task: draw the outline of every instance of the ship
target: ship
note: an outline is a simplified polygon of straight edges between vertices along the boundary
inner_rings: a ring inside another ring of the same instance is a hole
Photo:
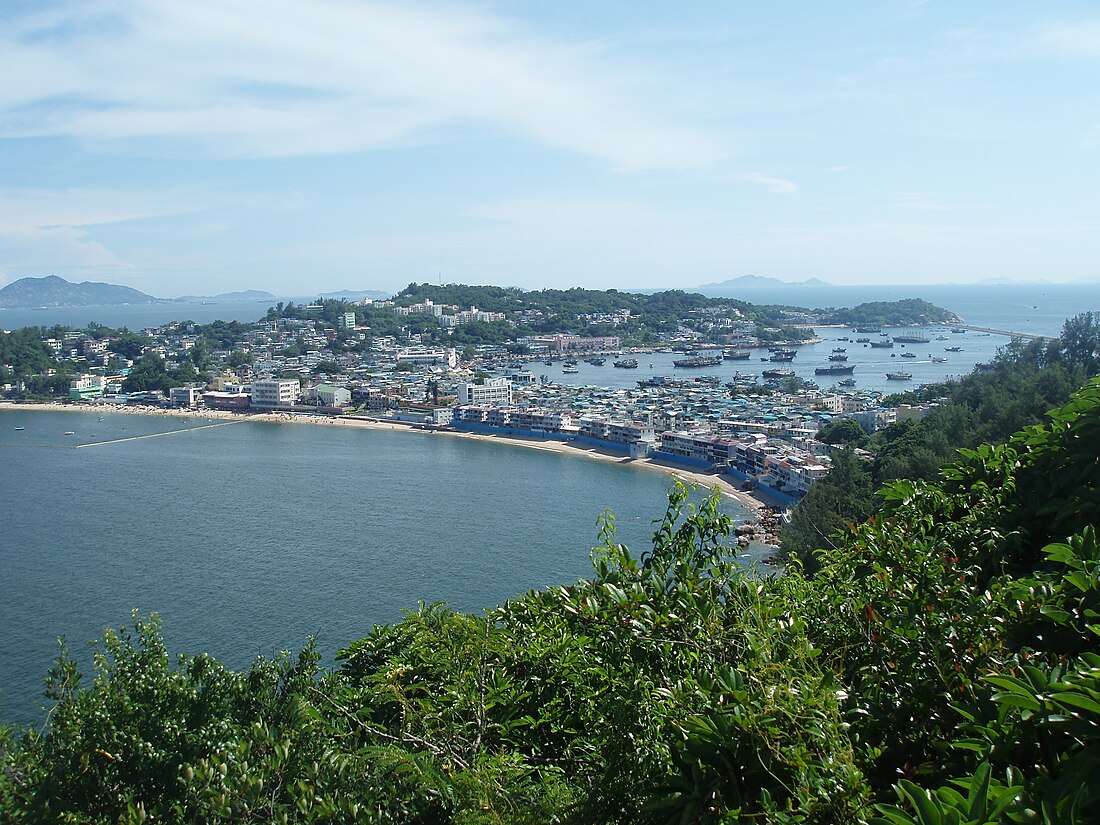
[[[748,350],[742,350],[734,348],[729,348],[724,351],[723,356],[725,360],[748,360],[751,356],[751,352]]]
[[[793,360],[797,353],[797,351],[789,349],[778,349],[773,351],[769,360],[773,362],[789,362]]]
[[[770,369],[762,370],[761,376],[766,379],[781,379],[793,377],[795,374],[793,370],[785,369],[774,368]]]
[[[854,365],[831,365],[827,366],[814,368],[815,375],[851,375],[854,371]]]
[[[930,342],[930,338],[921,334],[910,334],[906,334],[893,336],[893,341],[897,343],[908,343],[925,344]]]
[[[637,359],[631,358],[613,361],[613,366],[618,368],[633,369],[638,368],[638,363]]]
[[[881,340],[879,341],[871,341],[869,345],[873,348],[894,348],[894,342],[889,340]]]
[[[912,374],[904,371],[897,372],[890,372],[886,373],[886,378],[889,380],[904,381],[908,381],[912,379]]]
[[[828,357],[828,360],[834,362],[843,362],[848,360],[848,356],[841,354],[833,354]]]
[[[961,333],[965,333],[967,331],[965,328],[957,327],[953,327],[950,331],[957,334]]]
[[[881,333],[881,327],[870,326],[857,326],[855,330],[858,333]]]
[[[705,356],[695,355],[684,358],[673,360],[673,366],[683,368],[694,368],[712,366],[716,366],[722,363],[722,357],[718,356]]]

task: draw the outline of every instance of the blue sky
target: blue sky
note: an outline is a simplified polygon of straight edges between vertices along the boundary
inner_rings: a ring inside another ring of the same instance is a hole
[[[110,280],[164,296],[255,288],[287,295],[343,289],[396,289],[413,280],[593,288],[689,287],[749,273],[796,281],[814,276],[836,283],[938,283],[992,279],[1100,281],[1100,7],[1094,2],[692,2],[561,2],[379,3],[360,0],[5,0],[0,6],[0,283],[53,273],[75,280]]]

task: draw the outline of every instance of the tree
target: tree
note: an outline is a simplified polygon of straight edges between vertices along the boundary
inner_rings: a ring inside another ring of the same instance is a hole
[[[851,445],[860,446],[868,441],[868,435],[854,419],[845,417],[834,420],[821,429],[817,435],[817,440],[823,443],[831,445]]]
[[[122,388],[126,393],[151,391],[166,392],[171,386],[178,386],[182,383],[173,379],[167,372],[164,359],[155,352],[147,352],[133,367],[123,382]]]

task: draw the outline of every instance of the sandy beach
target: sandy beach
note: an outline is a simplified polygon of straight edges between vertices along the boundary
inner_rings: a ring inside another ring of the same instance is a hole
[[[751,510],[754,518],[760,514],[763,503],[742,491],[718,475],[689,469],[656,458],[631,459],[618,453],[581,443],[452,430],[429,430],[414,425],[356,416],[328,416],[278,412],[260,413],[241,413],[215,410],[163,409],[150,407],[103,404],[48,402],[22,402],[0,401],[0,410],[20,411],[37,410],[60,412],[102,413],[109,412],[163,417],[282,424],[308,424],[406,432],[426,437],[446,437],[467,439],[544,451],[607,462],[632,465],[665,473],[681,481],[710,490],[715,489]]]

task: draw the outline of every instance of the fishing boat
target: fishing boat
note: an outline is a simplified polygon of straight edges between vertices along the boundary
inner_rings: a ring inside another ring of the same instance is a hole
[[[917,356],[915,353],[911,352],[906,352],[901,354],[902,359],[903,358],[915,359]]]
[[[958,346],[953,346],[951,347],[946,347],[945,350],[947,352],[961,352],[962,348]]]
[[[734,348],[729,348],[724,351],[723,356],[725,360],[748,360],[751,356],[751,352],[748,350],[741,350]]]
[[[931,339],[924,335],[920,334],[903,334],[893,336],[893,341],[897,343],[915,343],[920,344],[929,343]]]
[[[564,374],[578,374],[579,370],[577,366],[569,365],[565,365],[562,370]]]
[[[774,369],[769,369],[763,370],[761,374],[764,379],[781,379],[793,377],[795,376],[794,370],[773,368]]]
[[[890,372],[886,373],[886,377],[888,380],[903,381],[908,381],[912,379],[912,374],[904,371],[897,372]]]
[[[869,345],[873,348],[894,348],[894,342],[889,340],[882,340],[880,341],[871,341]]]
[[[637,359],[631,358],[626,359],[621,359],[613,362],[613,366],[615,367],[627,369],[635,369],[638,367],[638,363]]]
[[[865,337],[861,337],[856,339],[856,342],[865,344],[870,343],[870,338]]]
[[[828,366],[814,368],[815,375],[849,375],[853,373],[854,369],[854,365],[830,365]]]
[[[838,353],[838,354],[829,355],[828,360],[834,362],[843,362],[848,360],[848,356]]]
[[[851,387],[856,385],[856,380],[853,378],[847,378],[837,381],[838,385],[846,387]]]
[[[842,347],[832,348],[832,353],[842,353],[846,352],[846,348]]]
[[[680,368],[695,368],[720,365],[723,359],[719,356],[704,356],[696,355],[680,359],[673,360],[673,366]]]

